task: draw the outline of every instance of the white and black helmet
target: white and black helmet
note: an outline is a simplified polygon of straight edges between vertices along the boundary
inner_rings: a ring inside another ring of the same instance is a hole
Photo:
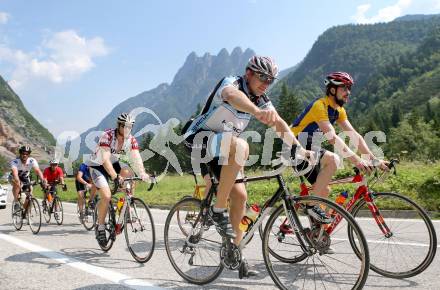
[[[24,145],[20,147],[19,150],[19,154],[21,154],[25,152],[29,153],[29,155],[32,151],[30,146]]]
[[[135,119],[129,114],[127,113],[123,113],[118,116],[117,121],[118,124],[122,123],[123,124],[128,124],[133,125],[135,123]]]
[[[246,69],[249,69],[255,72],[258,72],[264,74],[273,78],[276,78],[278,74],[278,67],[275,63],[272,58],[263,56],[254,56],[249,59]]]

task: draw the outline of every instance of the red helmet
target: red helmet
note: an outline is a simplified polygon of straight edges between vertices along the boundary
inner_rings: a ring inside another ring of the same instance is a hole
[[[344,86],[351,87],[354,83],[353,79],[348,73],[344,72],[333,72],[326,76],[326,78],[324,81],[325,86],[327,86],[331,84],[337,86],[346,85]]]

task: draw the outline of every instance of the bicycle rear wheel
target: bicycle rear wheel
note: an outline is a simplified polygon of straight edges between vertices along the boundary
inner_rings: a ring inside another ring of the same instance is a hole
[[[61,201],[59,197],[57,196],[56,196],[53,201],[53,211],[54,217],[58,225],[61,225],[63,222],[63,206]]]
[[[125,212],[125,226],[124,230],[127,246],[131,254],[135,260],[141,263],[145,263],[152,257],[155,246],[155,228],[153,218],[147,205],[139,198],[132,197]]]
[[[201,285],[209,283],[217,278],[221,273],[223,269],[219,255],[222,239],[214,227],[205,224],[205,217],[202,213],[201,204],[201,200],[194,198],[185,198],[177,203],[170,211],[165,222],[164,237],[165,246],[168,257],[173,267],[182,278],[191,283]],[[191,218],[183,218],[190,214]],[[192,216],[195,212],[197,216]]]
[[[365,200],[361,198],[352,211],[352,214],[361,226],[370,246],[370,266],[372,270],[384,276],[392,278],[407,278],[420,274],[430,265],[434,258],[437,247],[437,242],[435,230],[429,217],[423,209],[410,199],[397,193],[382,192],[380,193],[372,193],[373,202],[379,209],[378,213],[379,221],[383,220],[390,232],[388,235],[383,233],[380,229],[377,222],[372,216],[371,212]],[[351,239],[355,249],[358,245]]]
[[[116,224],[114,211],[112,203],[110,202],[107,209],[107,213],[105,217],[105,229],[106,233],[107,243],[104,247],[98,243],[101,249],[105,252],[109,251],[112,247],[115,239],[115,224]],[[96,205],[94,213],[95,229],[95,235],[98,228],[98,223],[99,205]]]
[[[33,233],[33,234],[37,234],[40,230],[41,226],[41,215],[40,206],[38,202],[35,198],[32,197],[29,201],[27,212],[28,223],[30,228]]]
[[[287,210],[282,204],[269,218],[263,235],[263,255],[268,272],[278,287],[282,289],[361,289],[367,279],[369,268],[368,246],[361,230],[351,215],[338,205],[328,200],[313,196],[292,197],[286,206]],[[329,234],[330,226],[318,223],[302,212],[307,204],[313,204],[319,206],[327,212],[334,210],[341,220],[335,229]],[[300,224],[299,229],[293,229],[294,236],[290,235],[280,242],[279,237],[279,222],[288,218],[292,225],[296,215]],[[359,254],[350,246],[348,235],[351,230],[359,246]],[[280,256],[295,259],[295,263],[286,263],[279,260],[273,253],[280,253]],[[308,253],[304,251],[300,245],[300,240],[305,242]],[[269,249],[273,250],[272,254]]]
[[[11,212],[12,218],[12,222],[16,230],[20,230],[22,228],[23,224],[23,209],[22,205],[20,201],[13,201],[12,204],[12,214]],[[16,207],[20,208],[17,210],[15,210]],[[15,205],[18,204],[18,206]]]

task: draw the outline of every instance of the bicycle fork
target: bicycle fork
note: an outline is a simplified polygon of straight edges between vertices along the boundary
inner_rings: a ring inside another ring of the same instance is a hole
[[[310,256],[316,253],[316,249],[313,248],[313,242],[310,238],[306,233],[306,231],[303,227],[295,210],[298,208],[296,205],[292,205],[291,202],[295,202],[294,199],[284,198],[283,201],[283,206],[290,224],[297,238],[301,248],[308,256]]]
[[[393,235],[392,231],[389,228],[385,222],[385,221],[377,206],[374,201],[373,194],[372,192],[366,192],[364,196],[364,198],[368,207],[372,214],[379,228],[382,232],[386,238],[391,238]]]

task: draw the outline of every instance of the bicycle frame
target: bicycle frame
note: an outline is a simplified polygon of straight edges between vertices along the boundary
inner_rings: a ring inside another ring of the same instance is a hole
[[[264,220],[264,217],[268,216],[277,202],[281,200],[284,208],[287,213],[291,213],[293,211],[289,211],[289,204],[296,196],[292,196],[287,187],[283,178],[279,173],[275,175],[267,176],[261,176],[238,179],[234,183],[245,183],[271,179],[276,178],[279,184],[279,187],[272,197],[266,201],[257,217],[256,221],[246,233],[238,246],[241,251],[250,239],[256,230]],[[298,240],[303,251],[309,255],[311,252],[307,244],[311,245],[313,243],[305,233],[298,216],[294,210],[295,214],[289,214],[288,219],[294,226],[295,233],[298,237]],[[211,179],[212,185],[205,199],[202,199],[201,210],[194,224],[194,226],[198,224],[202,216],[207,217],[204,214],[209,206],[211,205],[213,197],[217,191],[218,182],[211,173]],[[187,236],[186,243],[191,246],[197,246],[191,242],[190,239],[195,234],[196,228],[193,226],[191,233]],[[205,227],[202,227],[198,233],[203,233]],[[206,222],[206,217],[202,224],[204,226]]]
[[[115,221],[115,231],[116,235],[120,234],[125,223],[125,213],[127,209],[127,206],[130,202],[133,195],[132,192],[132,181],[137,180],[141,180],[138,178],[127,178],[124,180],[128,183],[127,184],[124,189],[124,203],[121,208],[119,214],[118,220],[114,219]],[[114,215],[114,210],[113,213]]]
[[[375,220],[383,234],[387,237],[389,237],[393,234],[385,222],[377,206],[374,202],[372,195],[372,192],[368,189],[367,181],[364,176],[359,173],[361,172],[356,172],[356,175],[351,177],[334,180],[329,183],[329,185],[343,184],[354,183],[358,183],[359,185],[355,193],[351,199],[347,202],[344,208],[349,212],[353,210],[358,201],[362,198],[364,199]],[[326,230],[330,235],[340,222],[342,218],[339,214],[336,214],[332,223],[328,226]],[[300,195],[309,195],[309,192],[312,187],[306,185],[302,177],[300,186],[301,190]]]

